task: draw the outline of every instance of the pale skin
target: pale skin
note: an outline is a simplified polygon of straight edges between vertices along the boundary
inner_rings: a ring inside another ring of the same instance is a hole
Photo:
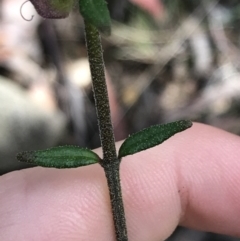
[[[123,194],[129,237],[129,241],[158,241],[166,239],[173,232],[177,225],[194,228],[199,230],[210,231],[240,237],[240,137],[215,128],[200,124],[194,124],[192,128],[176,135],[161,145],[135,155],[123,159],[121,166],[121,175]],[[36,168],[10,173],[0,177],[0,240],[9,241],[97,241],[115,240],[107,186],[102,168],[98,165],[91,166],[68,170],[63,170]]]

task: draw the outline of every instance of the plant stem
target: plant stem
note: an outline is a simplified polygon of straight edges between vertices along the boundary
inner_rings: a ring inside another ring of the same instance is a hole
[[[128,241],[125,216],[121,189],[119,171],[120,165],[120,161],[117,156],[115,144],[115,141],[111,119],[108,95],[105,76],[104,69],[104,64],[102,48],[100,36],[98,31],[96,27],[85,21],[85,33],[88,55],[90,66],[94,96],[99,128],[100,136],[101,143],[103,151],[103,159],[101,164],[104,169],[109,189],[111,203],[117,241]]]

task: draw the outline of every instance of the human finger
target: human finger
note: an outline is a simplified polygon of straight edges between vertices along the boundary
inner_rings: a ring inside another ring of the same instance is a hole
[[[121,174],[123,194],[129,236],[129,240],[163,240],[168,237],[179,223],[186,226],[208,231],[213,231],[231,235],[240,236],[239,225],[240,208],[238,204],[240,199],[239,180],[240,165],[238,159],[240,152],[238,148],[240,141],[238,137],[217,129],[198,124],[194,124],[192,128],[180,134],[175,136],[159,146],[123,159],[121,165]],[[10,173],[0,178],[0,240],[10,241],[15,239],[22,240],[54,240],[63,241],[80,240],[114,240],[114,232],[109,197],[104,172],[98,164],[87,167],[80,168],[73,170],[61,170],[36,168]]]

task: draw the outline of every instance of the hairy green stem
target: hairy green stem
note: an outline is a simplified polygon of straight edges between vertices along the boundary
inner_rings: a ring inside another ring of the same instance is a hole
[[[113,217],[117,241],[128,241],[125,216],[121,189],[119,171],[120,165],[120,161],[117,157],[115,142],[112,125],[110,111],[108,95],[105,76],[104,68],[104,64],[101,41],[99,33],[95,26],[92,25],[85,21],[85,32],[88,55],[90,67],[92,78],[93,89],[98,120],[99,129],[100,133],[100,138],[103,151],[103,159],[101,163],[100,163],[104,169],[109,189],[110,197],[112,208]]]

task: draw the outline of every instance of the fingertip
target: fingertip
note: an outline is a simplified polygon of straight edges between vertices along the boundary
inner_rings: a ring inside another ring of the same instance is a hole
[[[175,228],[179,224],[196,229],[231,235],[239,236],[240,212],[239,199],[240,201],[240,165],[239,161],[240,151],[240,138],[234,135],[210,126],[194,123],[193,127],[171,138],[159,146],[126,158],[122,160],[122,178],[127,213],[133,235],[137,235],[138,241],[143,237],[158,237],[160,240],[167,237]],[[131,223],[137,223],[138,225],[131,227]]]
[[[239,226],[240,208],[239,204],[240,196],[240,164],[239,160],[240,152],[240,138],[236,136],[215,128],[200,124],[194,123],[193,127],[176,135],[157,147],[123,158],[120,171],[127,224],[129,236],[129,240],[164,240],[171,234],[179,223],[188,227],[231,235],[240,236]],[[20,241],[48,239],[53,241],[57,237],[70,241],[78,239],[97,240],[115,239],[108,191],[104,173],[99,164],[72,170],[61,170],[38,168],[33,168],[12,173],[0,177],[0,240],[13,240],[17,238]]]

